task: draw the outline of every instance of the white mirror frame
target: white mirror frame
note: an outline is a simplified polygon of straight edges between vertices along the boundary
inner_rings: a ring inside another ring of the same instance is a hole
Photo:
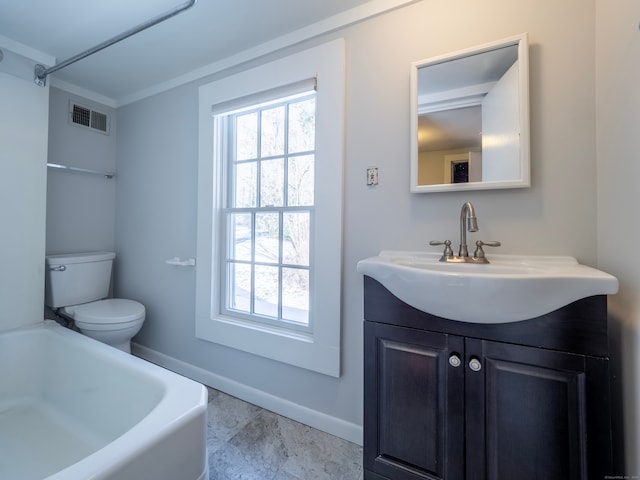
[[[412,63],[410,73],[410,156],[411,166],[410,179],[411,183],[410,188],[411,193],[422,193],[498,189],[523,188],[530,187],[529,83],[529,58],[528,37],[527,33],[518,35],[501,40],[447,54],[418,61]],[[519,74],[518,72],[519,92],[520,150],[520,166],[521,178],[504,181],[487,181],[447,184],[422,185],[418,183],[418,74],[419,68],[493,50],[512,45],[518,45]]]

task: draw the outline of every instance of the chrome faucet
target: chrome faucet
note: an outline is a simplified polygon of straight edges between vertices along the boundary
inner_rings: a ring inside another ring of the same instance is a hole
[[[475,210],[471,202],[467,202],[462,205],[460,216],[460,241],[458,257],[464,258],[468,257],[468,248],[466,242],[466,230],[474,232],[478,231],[477,219],[475,215]]]
[[[458,256],[454,255],[450,240],[440,241],[430,241],[429,245],[444,245],[445,247],[443,254],[439,261],[443,262],[466,263],[489,263],[482,248],[484,246],[496,247],[502,245],[497,241],[484,242],[480,240],[476,240],[476,248],[472,257],[469,256],[466,235],[466,231],[475,232],[479,230],[474,208],[471,202],[465,202],[462,207],[460,213],[460,242]]]

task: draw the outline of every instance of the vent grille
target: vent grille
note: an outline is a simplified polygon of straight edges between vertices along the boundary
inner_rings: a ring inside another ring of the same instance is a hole
[[[99,130],[103,132],[107,132],[108,124],[108,118],[106,114],[94,111],[91,111],[91,128]]]
[[[89,128],[100,133],[109,134],[109,118],[108,114],[96,111],[78,104],[72,103],[71,106],[71,122],[76,125]]]
[[[90,118],[91,110],[77,105],[73,105],[72,116],[72,122],[76,124],[88,127],[90,126]]]

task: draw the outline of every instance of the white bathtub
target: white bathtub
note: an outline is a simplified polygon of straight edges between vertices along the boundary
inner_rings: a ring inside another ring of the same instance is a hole
[[[62,327],[51,320],[37,326],[0,333],[0,479],[94,480],[103,479],[142,480],[200,480],[206,478],[208,472],[205,440],[207,391],[202,385]]]

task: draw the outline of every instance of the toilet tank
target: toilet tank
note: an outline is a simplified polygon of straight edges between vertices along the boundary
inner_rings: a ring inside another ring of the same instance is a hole
[[[108,297],[111,279],[112,264],[116,254],[112,252],[90,252],[73,254],[50,255],[46,257],[45,294],[45,304],[51,308],[57,308],[91,302]]]

